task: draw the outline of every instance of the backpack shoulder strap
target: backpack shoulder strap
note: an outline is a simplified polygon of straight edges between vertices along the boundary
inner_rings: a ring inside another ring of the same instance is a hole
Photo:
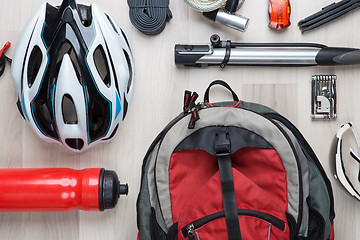
[[[216,134],[215,145],[215,150],[218,161],[219,170],[221,182],[222,193],[226,224],[227,227],[228,237],[229,240],[237,240],[241,239],[240,227],[238,218],[236,202],[234,186],[234,182],[232,172],[232,164],[230,154],[230,144],[229,133],[222,132]]]

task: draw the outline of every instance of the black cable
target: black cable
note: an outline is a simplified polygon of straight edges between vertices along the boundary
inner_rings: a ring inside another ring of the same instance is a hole
[[[10,58],[5,55],[4,55],[6,60],[11,64],[12,63],[12,59]]]
[[[231,13],[232,13],[236,12],[239,4],[239,0],[229,0],[226,2],[225,9],[225,10]]]
[[[129,11],[129,16],[132,23],[138,30],[145,34],[150,35],[155,35],[161,33],[165,27],[166,23],[171,20],[172,16],[171,10],[169,8],[169,0],[128,0],[128,4],[130,8]]]
[[[7,60],[10,64],[12,61],[12,59],[8,58],[5,54],[6,50],[12,45],[10,44],[12,43],[8,42],[2,47],[4,48],[0,49],[0,76],[2,76],[2,74],[3,74],[5,70],[6,62]]]
[[[4,53],[0,58],[0,77],[2,76],[5,70],[6,65],[6,61],[7,61],[11,64],[12,63],[12,59],[7,57],[7,55],[6,57]]]

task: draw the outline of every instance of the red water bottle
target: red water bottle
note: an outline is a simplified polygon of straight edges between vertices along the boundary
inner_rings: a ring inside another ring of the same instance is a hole
[[[97,168],[78,170],[63,168],[50,168],[48,169],[0,169],[0,212],[41,211],[66,211],[78,209],[88,211],[101,211],[115,207],[121,194],[128,194],[128,184],[120,184],[117,174],[113,171]]]

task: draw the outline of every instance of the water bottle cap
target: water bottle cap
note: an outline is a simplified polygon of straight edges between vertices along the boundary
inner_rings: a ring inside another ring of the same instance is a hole
[[[118,201],[118,198],[122,195],[127,195],[128,193],[128,184],[121,184],[115,171],[107,170],[104,171],[103,186],[103,209],[110,209],[115,207]]]

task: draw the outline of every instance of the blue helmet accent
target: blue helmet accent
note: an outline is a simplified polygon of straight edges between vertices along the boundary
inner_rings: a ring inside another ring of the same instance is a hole
[[[121,106],[120,101],[118,94],[116,94],[116,107],[115,120],[117,118],[121,110]]]

